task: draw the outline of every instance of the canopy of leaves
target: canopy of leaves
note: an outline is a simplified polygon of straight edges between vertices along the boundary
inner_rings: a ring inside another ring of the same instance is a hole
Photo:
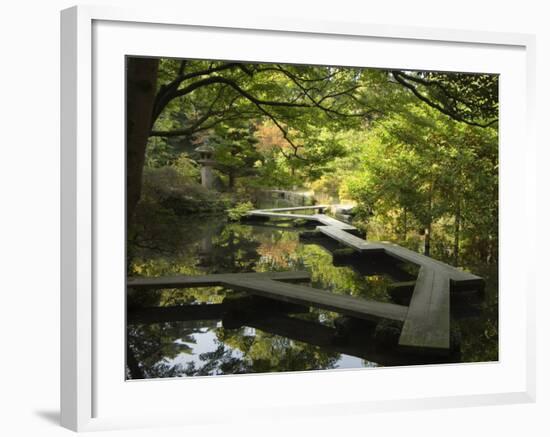
[[[392,75],[395,81],[408,89],[418,98],[432,107],[458,121],[475,126],[485,127],[493,125],[498,122],[498,75],[482,74],[412,71],[392,71]]]
[[[369,239],[392,241],[419,251],[431,240],[433,257],[475,271],[487,278],[491,290],[497,290],[498,240],[498,75],[483,74],[366,69],[342,67],[247,63],[218,61],[161,59],[143,176],[142,202],[128,236],[128,275],[147,276],[256,271],[309,270],[314,286],[340,294],[387,301],[387,278],[333,265],[332,256],[319,246],[303,244],[287,223],[266,223],[253,226],[224,222],[224,216],[207,217],[200,215],[217,210],[235,219],[258,204],[257,192],[280,188],[297,191],[312,191],[319,203],[353,203],[354,224],[367,231]],[[174,357],[195,353],[196,328],[169,324],[129,327],[130,355],[141,365],[132,366],[137,375],[147,369],[147,377],[329,368],[336,364],[336,354],[259,330],[252,338],[242,329],[211,327],[218,345],[185,366],[173,366]],[[464,327],[466,352],[480,360],[498,353],[498,295],[493,291],[488,300],[491,309],[486,319]],[[169,290],[129,297],[136,305],[153,306],[222,302],[230,291],[212,288]],[[217,190],[208,190],[200,185],[199,155],[194,150],[205,143],[212,147]],[[322,319],[330,325],[336,315],[315,310],[299,317]],[[477,340],[481,324],[484,339]]]

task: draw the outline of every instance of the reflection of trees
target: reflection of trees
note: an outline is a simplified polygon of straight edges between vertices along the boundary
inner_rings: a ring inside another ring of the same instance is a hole
[[[214,351],[205,353],[199,355],[200,360],[206,362],[198,368],[194,362],[189,362],[186,366],[181,368],[182,375],[190,376],[206,376],[224,374],[229,374],[250,373],[250,369],[247,367],[247,363],[243,360],[234,356],[232,350],[226,348],[222,343],[218,343],[218,347]]]
[[[297,233],[278,230],[268,230],[264,228],[260,228],[257,237],[260,244],[258,251],[261,256],[258,260],[256,266],[256,271],[273,271],[296,270],[302,270],[306,267],[302,259],[298,256],[299,242],[299,236]]]
[[[387,292],[388,278],[380,275],[365,276],[360,272],[354,270],[347,266],[334,266],[332,254],[317,245],[307,245],[299,244],[298,234],[280,232],[274,232],[271,238],[263,240],[258,252],[262,255],[257,264],[257,270],[272,270],[306,269],[311,272],[313,286],[322,289],[329,290],[338,294],[344,294],[378,300],[385,301],[389,299]]]
[[[338,323],[320,324],[320,313],[301,311],[305,309],[270,310],[271,305],[265,300],[248,307],[247,311],[231,312],[241,307],[225,303],[198,308],[188,307],[152,308],[139,310],[138,320],[164,326],[169,325],[156,323],[160,320],[181,320],[180,324],[192,326],[196,316],[223,318],[224,328],[215,328],[216,320],[201,321],[197,324],[204,328],[208,323],[215,336],[215,350],[202,353],[186,363],[170,364],[169,360],[175,356],[151,356],[148,361],[140,362],[131,352],[127,362],[131,378],[145,378],[169,376],[201,376],[242,373],[252,373],[330,369],[336,366],[342,354],[358,357],[368,362],[374,362],[386,365],[421,364],[447,362],[456,358],[411,354],[389,345],[380,344],[376,339],[375,325],[365,321],[331,315]],[[181,338],[173,337],[168,343],[182,342]],[[194,352],[190,349],[180,353]]]
[[[262,241],[258,251],[261,256],[259,261],[262,265],[266,265],[275,269],[285,270],[293,269],[293,266],[297,264],[295,253],[298,246],[298,242],[296,239],[282,238],[272,238],[274,239]]]
[[[477,304],[479,307],[479,314],[475,317],[466,318],[458,321],[462,338],[461,346],[462,350],[463,360],[469,362],[492,361],[498,360],[499,354],[498,345],[498,267],[496,264],[477,268],[473,267],[472,271],[486,278],[485,295],[482,301]]]
[[[169,259],[182,256],[195,251],[202,239],[208,236],[217,234],[224,225],[225,217],[221,216],[181,216],[167,215],[161,211],[156,211],[151,209],[146,216],[140,218],[139,222],[133,223],[128,233],[128,260],[130,265],[137,259],[145,260],[155,258]]]
[[[152,378],[162,376],[173,376],[172,373],[177,373],[177,368],[168,364],[168,361],[183,353],[192,354],[192,346],[197,342],[193,337],[194,333],[200,332],[199,328],[182,326],[180,322],[172,323],[129,325],[127,329],[127,348],[129,373],[131,378],[136,378],[135,374],[141,374],[146,378]]]
[[[415,275],[414,271],[408,272],[382,261],[379,265],[373,260],[343,253],[336,263],[333,255],[338,246],[301,243],[297,232],[233,223],[227,224],[215,217],[196,220],[187,219],[170,226],[155,226],[155,233],[140,235],[141,241],[156,237],[161,230],[167,234],[156,242],[163,250],[134,246],[130,270],[134,276],[158,276],[178,274],[196,275],[219,272],[272,271],[307,269],[311,273],[313,286],[334,292],[383,301],[389,300],[388,289],[389,279],[406,281]],[[299,335],[294,337],[273,325],[256,323],[256,334],[252,337],[246,329],[211,328],[218,341],[216,349],[200,355],[201,362],[177,364],[170,362],[182,354],[193,354],[194,334],[200,332],[198,328],[176,322],[130,325],[128,329],[128,345],[135,364],[128,360],[130,372],[148,378],[172,376],[182,376],[333,368],[341,353],[352,354],[318,341],[307,342],[307,338]],[[498,359],[498,275],[496,264],[488,265],[484,262],[476,262],[477,256],[464,253],[462,257],[467,269],[487,279],[485,301],[476,304],[480,311],[480,316],[459,319],[452,302],[451,309],[462,334],[463,361],[489,361]],[[175,289],[142,292],[128,295],[128,305],[136,307],[191,305],[198,303],[220,303],[233,293],[216,286],[181,290]],[[307,313],[296,315],[291,317],[334,329],[338,314],[311,308]],[[376,353],[367,349],[365,353],[355,350],[361,358],[389,365],[408,363],[400,358],[384,361],[387,357],[379,356],[382,361],[375,361]],[[207,253],[207,262],[199,263],[197,254]],[[202,321],[197,326],[206,326],[207,322]]]
[[[327,369],[333,368],[340,354],[325,351],[313,345],[296,341],[283,337],[256,330],[256,334],[252,339],[243,335],[243,328],[236,330],[224,330],[218,338],[228,345],[240,350],[251,363],[251,369],[255,372],[293,371],[302,370]]]
[[[245,335],[244,328],[238,329],[217,329],[218,345],[216,351],[200,354],[200,359],[206,362],[198,368],[192,361],[183,369],[183,373],[188,376],[202,376],[220,374],[254,373],[292,371],[327,369],[333,368],[340,354],[326,352],[317,347],[260,331],[256,331],[256,335],[252,337]],[[235,349],[241,353],[235,354]]]
[[[194,344],[194,340],[191,336],[196,330],[182,336],[183,332],[173,332],[167,324],[148,325],[153,329],[143,329],[144,325],[140,325],[141,331],[129,331],[128,340],[130,349],[128,363],[130,378],[150,378],[184,376],[202,376],[226,374],[311,370],[333,368],[340,355],[335,352],[326,352],[315,346],[259,331],[253,337],[246,335],[245,328],[233,329],[216,328],[217,346],[214,351],[202,353],[198,356],[202,363],[198,366],[193,360],[183,364],[169,364],[170,360],[183,353],[193,354],[192,347],[188,343]]]
[[[208,272],[211,273],[229,272],[233,273],[253,271],[258,257],[257,249],[259,244],[255,239],[252,230],[248,227],[236,224],[227,224],[213,240],[212,251],[209,258]]]

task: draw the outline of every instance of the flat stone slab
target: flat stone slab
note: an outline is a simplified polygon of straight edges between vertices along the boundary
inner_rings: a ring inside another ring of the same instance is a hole
[[[129,279],[126,287],[135,289],[170,288],[188,288],[210,286],[224,286],[233,279],[238,278],[245,278],[272,279],[280,281],[297,282],[309,281],[310,277],[309,272],[303,271],[292,271],[288,272],[262,272],[240,273],[218,274],[213,274],[198,276],[174,276],[162,277]]]
[[[401,261],[418,265],[420,268],[399,341],[400,346],[419,349],[426,348],[446,350],[450,348],[450,299],[451,285],[463,287],[483,287],[483,279],[477,276],[418,253],[392,243],[369,242],[340,229],[327,226],[318,226],[316,230],[359,252],[373,251],[382,252]]]
[[[327,208],[326,204],[309,206],[248,211],[249,216],[292,219],[302,219],[318,223],[317,231],[360,253],[371,252],[383,253],[400,261],[417,265],[419,270],[409,306],[374,301],[337,294],[294,283],[310,280],[309,272],[276,272],[215,274],[200,276],[178,276],[155,278],[137,278],[128,280],[127,287],[134,289],[169,288],[184,288],[208,286],[222,286],[281,301],[311,307],[315,307],[337,312],[352,317],[376,321],[387,320],[403,322],[398,345],[405,348],[426,349],[448,352],[450,348],[450,293],[456,290],[464,290],[482,288],[484,282],[482,278],[416,252],[391,243],[367,241],[351,233],[359,230],[353,226],[323,214],[292,214],[291,211],[316,210]]]
[[[407,307],[399,305],[374,301],[336,294],[323,290],[301,285],[289,283],[310,280],[309,272],[263,272],[256,273],[215,274],[200,276],[181,276],[137,279],[129,280],[127,284],[128,288],[137,289],[166,288],[184,288],[210,286],[221,286],[285,302],[311,307],[321,308],[359,318],[378,321],[382,319],[404,321],[407,311]]]
[[[368,252],[377,252],[384,253],[402,262],[410,263],[419,266],[419,273],[407,311],[399,341],[400,346],[411,348],[426,348],[440,350],[448,350],[450,346],[450,292],[461,289],[481,289],[485,283],[482,278],[434,259],[392,243],[370,242],[350,233],[358,230],[353,226],[323,214],[286,214],[278,210],[255,210],[247,213],[254,216],[294,218],[318,222],[317,231],[361,253]]]
[[[274,299],[279,299],[288,302],[332,311],[358,318],[378,321],[382,319],[404,321],[407,313],[407,307],[399,305],[357,298],[346,295],[340,295],[327,291],[301,285],[285,283],[273,280],[249,279],[245,278],[237,279],[231,281],[231,287],[235,289]]]
[[[296,211],[300,210],[315,209],[320,208],[316,206],[312,207],[286,208],[282,208],[270,210],[253,210],[248,212],[247,215],[254,217],[281,218],[300,219],[319,223],[326,226],[330,226],[344,230],[355,231],[358,229],[351,225],[338,220],[324,214],[296,214],[288,213],[288,211],[296,210]],[[324,208],[327,206],[323,205],[320,207]]]

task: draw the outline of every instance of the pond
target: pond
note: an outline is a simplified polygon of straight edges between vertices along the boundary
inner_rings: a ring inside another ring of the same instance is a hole
[[[219,287],[210,287],[140,291],[128,290],[127,361],[126,377],[132,379],[354,368],[449,362],[474,362],[498,360],[498,311],[496,266],[466,266],[474,273],[484,277],[487,283],[484,299],[475,297],[452,301],[454,333],[460,337],[461,350],[446,358],[406,354],[376,342],[377,331],[374,325],[344,317],[339,314],[319,309],[279,303]],[[387,302],[398,302],[402,297],[392,294],[390,284],[397,281],[414,280],[416,273],[414,266],[399,266],[347,253],[335,242],[327,238],[301,239],[300,234],[308,227],[289,221],[273,221],[252,224],[228,222],[225,216],[189,216],[164,220],[153,220],[145,226],[136,225],[128,238],[128,277],[144,277],[222,273],[296,271],[309,271],[312,287],[361,298]]]

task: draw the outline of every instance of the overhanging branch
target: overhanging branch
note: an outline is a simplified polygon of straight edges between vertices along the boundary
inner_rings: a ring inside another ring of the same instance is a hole
[[[393,78],[400,84],[411,91],[416,97],[431,107],[446,115],[457,121],[462,122],[466,124],[483,128],[488,127],[498,122],[498,119],[495,119],[486,123],[480,123],[470,120],[469,120],[455,112],[449,110],[443,106],[433,101],[421,93],[415,86],[410,83],[403,77],[403,73],[396,71],[391,72]],[[404,75],[409,79],[411,77]]]

